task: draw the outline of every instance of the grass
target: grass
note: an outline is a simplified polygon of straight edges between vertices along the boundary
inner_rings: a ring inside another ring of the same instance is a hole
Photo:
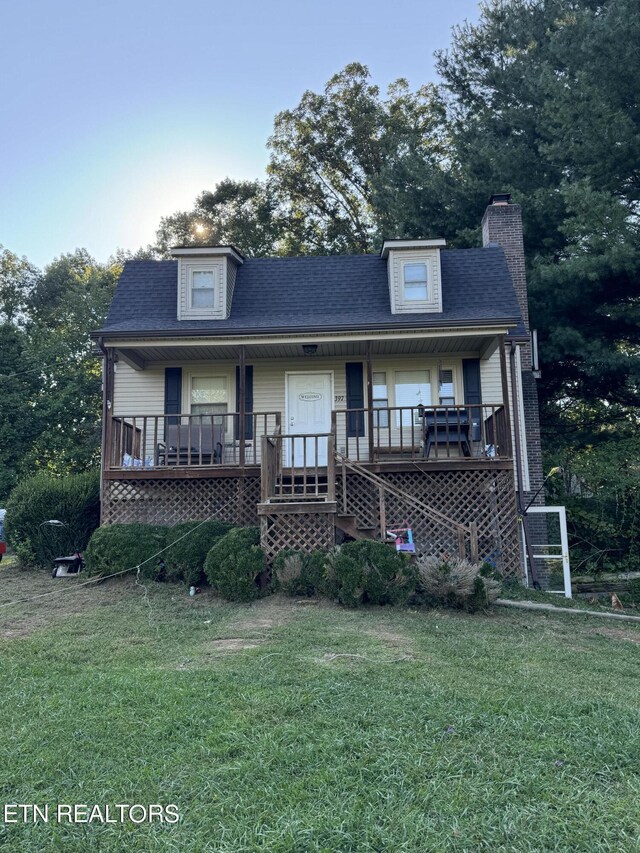
[[[308,606],[274,597],[249,605],[226,605],[205,593],[190,600],[183,587],[149,585],[147,594],[129,578],[0,611],[0,797],[3,803],[177,804],[179,824],[0,824],[0,843],[6,851],[266,851],[278,853],[353,851],[631,851],[640,849],[640,630],[633,625],[605,626],[590,619],[498,610],[478,617],[449,612],[378,609],[349,611],[324,603]],[[7,600],[73,583],[0,567],[0,599]]]

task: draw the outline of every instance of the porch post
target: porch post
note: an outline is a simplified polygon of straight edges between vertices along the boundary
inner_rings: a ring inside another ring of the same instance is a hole
[[[506,347],[505,336],[501,335],[499,339],[500,365],[503,403],[505,415],[505,432],[508,437],[508,447],[507,449],[509,456],[513,456],[512,439],[512,432],[510,414],[509,392],[507,376],[506,354],[505,347]]]
[[[372,402],[373,398],[373,378],[372,369],[371,340],[366,341],[366,370],[367,392],[367,426],[368,436],[369,462],[374,462],[374,422]]]
[[[238,381],[239,385],[238,389],[239,411],[239,426],[238,430],[239,444],[239,465],[244,468],[245,460],[245,437],[246,425],[245,421],[246,403],[246,377],[245,346],[240,344],[239,349],[239,376]]]
[[[102,421],[102,467],[103,471],[111,469],[112,464],[112,435],[113,417],[114,359],[113,348],[105,347],[101,345],[104,354],[103,369],[103,398]]]

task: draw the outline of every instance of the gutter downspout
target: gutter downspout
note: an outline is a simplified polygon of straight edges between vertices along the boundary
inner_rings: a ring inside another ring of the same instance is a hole
[[[514,429],[515,449],[517,480],[517,501],[518,521],[522,526],[530,576],[534,588],[540,589],[540,584],[538,580],[533,554],[528,525],[528,518],[524,504],[522,485],[522,453],[519,416],[516,395],[517,381],[515,360],[516,344],[511,341],[510,352],[510,369],[512,398],[513,404],[512,409]]]

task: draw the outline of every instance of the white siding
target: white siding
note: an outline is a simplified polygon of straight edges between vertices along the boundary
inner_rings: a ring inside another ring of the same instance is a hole
[[[440,261],[440,249],[435,249],[390,250],[387,267],[389,279],[391,306],[392,314],[409,313],[434,313],[442,311]],[[404,261],[422,262],[426,263],[428,267],[430,298],[425,301],[415,301],[405,302],[404,295],[402,265]]]
[[[237,265],[233,259],[226,259],[226,274],[227,278],[226,285],[226,310],[225,319],[230,318],[233,295],[235,287],[237,271]]]
[[[227,315],[227,288],[226,277],[227,259],[223,257],[205,256],[178,258],[178,296],[177,319],[224,319]],[[216,310],[191,308],[189,297],[189,270],[213,270],[216,274]]]
[[[164,366],[157,366],[149,367],[142,371],[136,371],[121,360],[115,365],[114,384],[114,416],[158,415],[164,413]]]
[[[496,349],[489,359],[481,360],[480,365],[482,396],[483,402],[489,404],[502,402],[502,386],[500,356],[499,349]]]

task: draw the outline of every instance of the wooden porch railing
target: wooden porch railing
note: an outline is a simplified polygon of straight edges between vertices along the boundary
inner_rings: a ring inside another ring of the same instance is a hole
[[[135,469],[197,468],[211,466],[231,466],[258,465],[260,461],[261,438],[277,431],[281,425],[281,414],[277,412],[256,413],[244,415],[244,438],[240,438],[240,413],[205,414],[197,415],[187,414],[124,416],[113,416],[105,450],[105,466],[106,470]]]
[[[372,461],[397,458],[418,461],[437,461],[462,458],[511,459],[512,453],[510,431],[503,404],[485,404],[476,405],[438,406],[393,406],[339,410],[332,412],[333,430],[336,437],[336,446],[348,458],[355,461]],[[372,423],[373,435],[369,435],[369,423]]]
[[[335,459],[334,436],[330,434],[306,435],[300,434],[263,436],[261,458],[261,497],[263,502],[284,501],[290,502],[303,501],[335,501]]]

